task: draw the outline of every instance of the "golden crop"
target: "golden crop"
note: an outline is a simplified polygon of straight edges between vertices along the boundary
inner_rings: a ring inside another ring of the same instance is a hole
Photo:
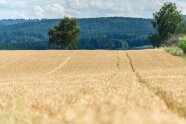
[[[0,51],[0,124],[186,124],[186,63],[180,59],[172,56],[160,50],[147,50],[143,51]]]

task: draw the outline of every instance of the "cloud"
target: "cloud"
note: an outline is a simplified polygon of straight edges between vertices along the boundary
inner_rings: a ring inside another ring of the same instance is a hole
[[[28,4],[27,3],[25,0],[0,0],[0,6],[6,7],[9,8],[24,7]]]
[[[41,6],[34,6],[34,11],[36,15],[40,17],[44,15],[45,11]]]
[[[113,16],[142,17],[151,18],[153,13],[159,10],[160,8],[165,2],[169,2],[170,0],[40,0],[36,1],[30,0],[0,0],[0,18],[9,18],[13,17],[22,18],[22,17],[29,18],[60,18],[64,16],[65,15],[69,16],[82,17],[98,17]],[[186,14],[186,1],[180,0],[171,0],[173,3],[174,1],[177,5],[179,10],[182,10],[183,14]]]
[[[5,19],[11,19],[24,18],[28,18],[28,16],[26,12],[24,11],[12,11],[11,13],[6,11],[7,10],[0,10],[0,18]]]
[[[171,0],[132,0],[134,1],[128,0],[85,0],[66,0],[68,8],[70,9],[72,13],[71,14],[75,16],[82,17],[92,17],[99,16],[97,17],[104,16],[120,16],[139,17],[145,17],[147,18],[152,17],[152,13],[158,11],[163,4],[163,3],[168,2]],[[176,3],[177,3],[178,7],[178,9],[182,9],[184,14],[185,12],[186,14],[186,2],[184,2],[180,0],[173,0],[171,1]],[[77,15],[75,14],[80,13]]]
[[[127,16],[134,17],[132,16],[139,17],[151,17],[153,12],[157,11],[161,6],[163,3],[167,1],[168,0],[132,0],[134,1],[128,0],[106,0],[108,1],[102,0],[67,0],[67,2],[68,8],[69,8],[74,11],[78,11],[75,13],[80,13],[82,12],[82,15],[79,16],[83,16],[87,17],[96,16]],[[83,9],[85,11],[82,11]]]
[[[67,3],[71,8],[76,9],[80,9],[86,7],[84,6],[88,4],[86,4],[81,0],[67,0]]]
[[[34,6],[33,8],[36,16],[40,18],[57,18],[65,16],[65,9],[62,5],[58,4],[50,4],[52,5],[47,5],[43,7],[39,6]]]
[[[177,3],[178,8],[183,11],[181,12],[185,14],[186,14],[186,2],[180,1],[181,2]]]
[[[0,0],[0,5],[2,6],[7,5],[7,0]]]

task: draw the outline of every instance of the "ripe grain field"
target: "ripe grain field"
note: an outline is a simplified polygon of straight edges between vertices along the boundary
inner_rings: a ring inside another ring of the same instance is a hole
[[[160,50],[125,51],[101,51],[96,51],[0,51],[0,120],[0,124],[150,124],[186,124],[186,62],[179,58],[174,57]]]

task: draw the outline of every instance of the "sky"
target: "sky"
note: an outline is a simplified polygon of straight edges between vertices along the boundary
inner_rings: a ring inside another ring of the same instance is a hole
[[[0,0],[0,19],[16,19],[23,18],[27,19],[32,18],[30,19],[37,18],[41,19],[44,18],[61,18],[65,16],[75,17],[79,18],[100,17],[120,16],[121,17],[133,17],[152,18],[152,13],[158,11],[165,2],[175,2],[179,10],[182,10],[182,14],[186,14],[186,0]]]

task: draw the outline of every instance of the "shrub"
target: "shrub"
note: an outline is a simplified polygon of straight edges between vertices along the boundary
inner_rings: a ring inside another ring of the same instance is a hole
[[[178,45],[186,54],[186,37],[181,37],[183,38],[179,38]]]
[[[172,35],[171,37],[164,41],[163,45],[171,47],[172,46],[173,46],[177,45],[179,37],[181,36],[179,35]]]
[[[170,47],[164,47],[164,50],[169,53],[175,56],[183,56],[184,54],[183,50],[181,48],[174,46]]]
[[[149,41],[150,40],[153,47],[154,48],[158,47],[159,48],[161,44],[161,42],[160,37],[156,34],[150,34],[148,37]]]

